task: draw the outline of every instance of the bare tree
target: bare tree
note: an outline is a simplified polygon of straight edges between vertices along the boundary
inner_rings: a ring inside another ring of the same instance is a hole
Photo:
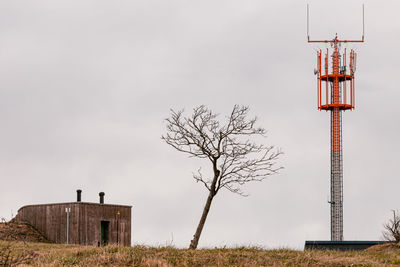
[[[387,241],[399,243],[400,241],[400,216],[396,215],[396,211],[395,210],[391,210],[393,211],[393,219],[389,220],[389,222],[384,224],[384,231],[382,232],[383,238]]]
[[[223,188],[235,193],[245,196],[240,187],[248,182],[257,181],[262,181],[268,176],[276,173],[282,167],[276,167],[276,161],[282,152],[264,144],[258,144],[249,139],[258,136],[265,137],[265,128],[256,127],[257,118],[248,118],[249,107],[243,106],[235,105],[226,122],[222,123],[216,118],[219,116],[203,105],[193,109],[193,113],[187,117],[183,116],[183,111],[177,111],[171,110],[171,116],[166,119],[166,124],[167,133],[161,137],[166,143],[181,152],[189,154],[189,156],[208,160],[212,169],[212,173],[211,177],[204,177],[200,169],[193,176],[196,181],[202,183],[209,192],[198,226],[189,247],[191,249],[196,249],[197,245],[214,197]]]

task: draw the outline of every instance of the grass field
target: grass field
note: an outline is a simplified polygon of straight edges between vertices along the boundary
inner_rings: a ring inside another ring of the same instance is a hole
[[[24,254],[29,256],[25,263],[18,266],[126,266],[400,266],[400,246],[385,244],[364,251],[354,252],[322,251],[299,251],[283,249],[275,250],[265,250],[257,248],[224,248],[189,250],[170,247],[162,247],[158,248],[142,246],[126,247],[109,246],[101,247],[36,243],[12,242],[0,241],[0,249],[11,246],[12,258]]]

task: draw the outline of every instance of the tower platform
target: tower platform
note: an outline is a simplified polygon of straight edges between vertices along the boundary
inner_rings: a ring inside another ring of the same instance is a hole
[[[304,251],[305,250],[329,250],[348,251],[352,251],[363,250],[375,245],[384,244],[388,242],[386,241],[305,241]]]

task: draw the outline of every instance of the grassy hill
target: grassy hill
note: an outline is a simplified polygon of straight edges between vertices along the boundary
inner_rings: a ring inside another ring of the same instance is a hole
[[[7,222],[4,222],[0,223],[0,240],[15,241],[38,242],[44,243],[48,243],[49,241],[38,231],[30,225],[25,223]]]
[[[249,247],[204,249],[195,250],[179,249],[172,247],[158,247],[160,248],[141,246],[127,247],[109,246],[101,247],[55,244],[50,243],[37,231],[28,224],[12,223],[0,223],[0,266],[113,266],[246,266],[400,266],[400,245],[388,244],[376,246],[364,251],[349,252],[329,251],[298,251],[285,249],[269,250]]]
[[[322,251],[298,251],[282,249],[276,250],[264,250],[256,248],[224,248],[189,250],[170,247],[162,247],[158,248],[141,246],[127,247],[108,246],[102,247],[67,245],[13,241],[0,241],[0,251],[8,247],[11,252],[12,258],[22,254],[26,257],[21,259],[26,263],[21,265],[46,266],[400,266],[400,249],[399,245],[388,244],[377,246],[364,251],[354,252]]]

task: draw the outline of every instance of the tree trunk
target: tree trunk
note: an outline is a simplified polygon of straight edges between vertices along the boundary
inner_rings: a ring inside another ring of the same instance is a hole
[[[209,212],[212,201],[215,195],[216,194],[212,191],[214,190],[210,190],[209,195],[207,199],[206,204],[203,211],[202,215],[197,228],[195,234],[192,239],[190,244],[189,249],[196,249],[199,241],[200,236],[206,220],[207,216]]]

